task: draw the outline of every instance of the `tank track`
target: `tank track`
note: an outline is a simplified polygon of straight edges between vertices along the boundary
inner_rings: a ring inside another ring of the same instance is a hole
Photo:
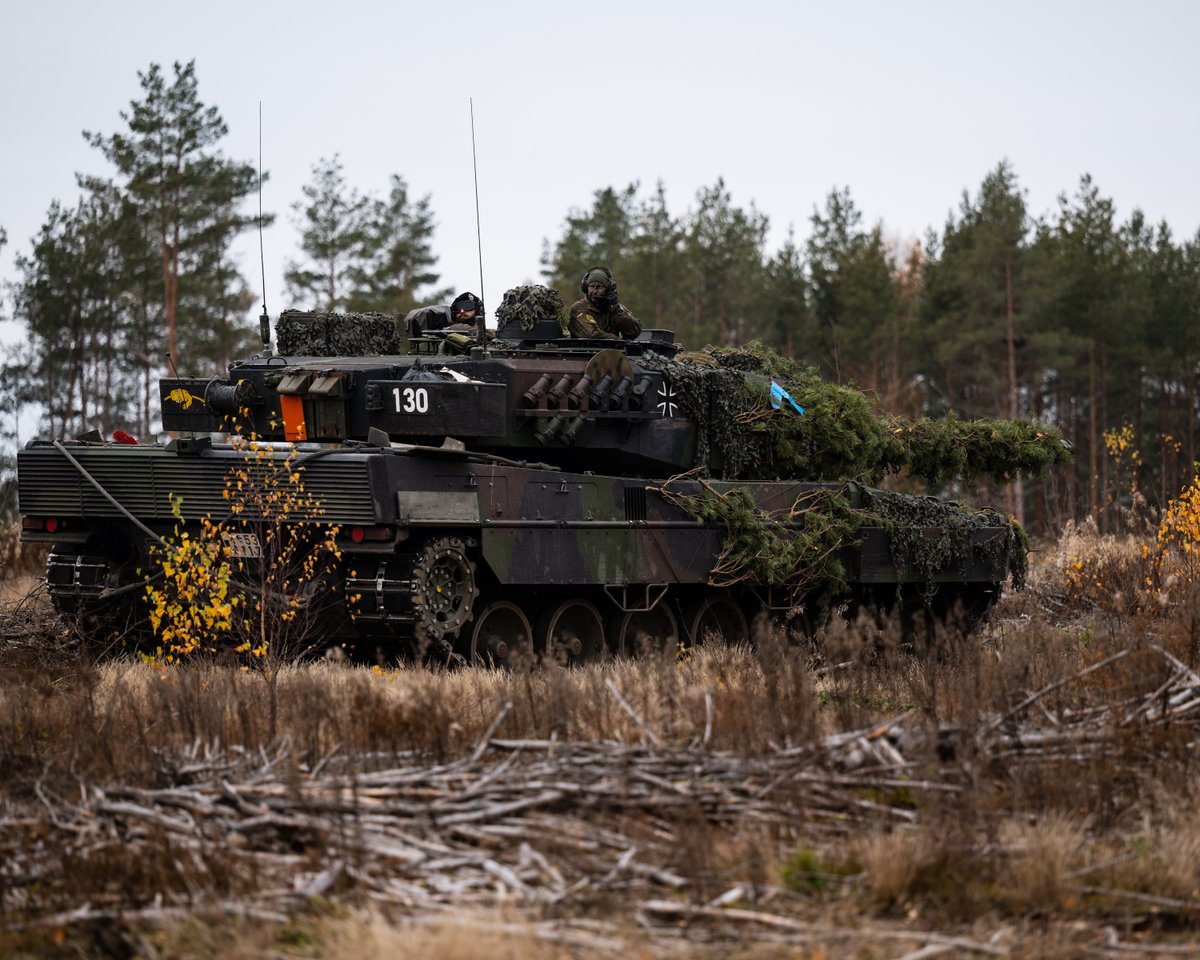
[[[439,658],[453,656],[455,640],[472,615],[474,603],[479,591],[475,584],[476,564],[468,558],[468,549],[474,543],[455,537],[441,537],[380,560],[356,559],[354,569],[348,570],[343,583],[348,610],[358,629],[368,638],[409,644],[420,653]],[[369,561],[374,567],[367,576],[361,568]]]

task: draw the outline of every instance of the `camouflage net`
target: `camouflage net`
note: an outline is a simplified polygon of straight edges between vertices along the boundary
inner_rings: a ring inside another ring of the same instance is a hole
[[[708,581],[714,587],[729,587],[744,582],[787,589],[795,600],[817,589],[831,598],[848,593],[848,584],[840,553],[842,548],[857,544],[862,527],[879,527],[888,531],[892,563],[900,574],[916,572],[915,582],[932,595],[937,574],[964,569],[975,553],[994,564],[1007,556],[1007,571],[1016,590],[1024,587],[1027,571],[1029,542],[1021,526],[993,510],[972,511],[954,502],[890,492],[848,484],[840,490],[825,488],[809,491],[797,498],[787,512],[768,512],[758,505],[750,489],[736,486],[724,491],[700,479],[698,493],[679,489],[681,480],[695,480],[694,472],[670,480],[659,490],[665,498],[699,521],[722,524],[726,528],[721,550]],[[976,548],[972,543],[975,530],[1004,530]]]
[[[722,548],[708,579],[711,586],[728,587],[744,582],[785,588],[798,597],[817,585],[833,594],[845,592],[848,583],[840,555],[841,548],[857,541],[857,531],[867,518],[862,511],[854,510],[845,493],[826,488],[809,491],[797,498],[787,512],[770,513],[757,504],[751,490],[741,486],[722,491],[701,480],[699,494],[691,494],[670,487],[690,475],[669,480],[660,490],[662,496],[698,520],[723,524],[726,530]]]
[[[541,285],[522,285],[510,289],[504,293],[502,302],[496,313],[498,327],[502,328],[515,321],[524,332],[532,331],[540,321],[554,321],[565,334],[567,327],[567,309],[561,294],[555,289]]]
[[[1057,429],[1034,421],[981,419],[965,421],[949,416],[941,421],[924,418],[906,423],[893,421],[893,432],[903,447],[903,457],[891,469],[906,468],[936,486],[959,478],[971,481],[985,473],[1002,482],[1022,477],[1038,476],[1053,464],[1070,462],[1071,454]]]
[[[962,507],[958,503],[927,496],[922,497],[863,487],[869,518],[862,522],[883,526],[888,530],[893,564],[901,571],[906,563],[915,567],[921,579],[929,585],[938,572],[964,566],[973,554],[972,539],[975,530],[1004,528],[1004,536],[992,538],[979,548],[984,558],[994,561],[1007,554],[1009,574],[1015,589],[1024,588],[1028,567],[1029,540],[1020,524],[989,508],[974,510]]]
[[[697,423],[698,435],[697,461],[710,475],[726,479],[800,479],[814,481],[849,479],[876,484],[887,474],[905,469],[934,485],[957,478],[969,483],[986,473],[999,480],[1039,474],[1052,464],[1070,461],[1070,454],[1056,428],[1028,421],[929,419],[906,421],[876,415],[870,398],[858,390],[825,382],[815,371],[781,357],[758,343],[747,347],[680,354],[675,360],[648,354],[638,359],[641,365],[664,373],[685,413]],[[771,380],[781,385],[806,411],[802,416],[785,404],[778,411],[771,408]]]
[[[318,356],[322,357],[394,355],[408,352],[403,331],[398,329],[394,317],[379,313],[333,313],[290,310],[280,314],[275,326],[277,352],[284,356]]]
[[[673,360],[659,354],[647,353],[638,359],[639,366],[663,373],[683,413],[692,420],[697,431],[697,447],[695,462],[705,474],[723,479],[767,478],[757,476],[758,468],[769,467],[772,436],[764,427],[766,417],[772,413],[769,402],[769,383],[761,378],[748,377],[737,370],[718,366],[713,355],[703,353],[681,354]]]
[[[685,413],[694,420],[698,431],[697,472],[727,480],[781,479],[878,483],[884,475],[905,469],[935,485],[957,478],[970,482],[985,473],[1002,480],[1037,473],[1071,456],[1054,428],[1026,421],[924,419],[908,422],[878,415],[863,392],[827,383],[814,372],[755,344],[743,349],[681,353],[674,359],[647,354],[638,363],[664,373]],[[745,490],[720,491],[703,481],[699,495],[664,489],[664,495],[697,519],[724,524],[726,532],[713,584],[727,586],[742,580],[790,589],[796,597],[818,583],[836,593],[847,588],[837,548],[856,542],[861,526],[877,526],[888,530],[893,565],[933,591],[936,575],[966,568],[971,558],[1006,562],[1015,588],[1025,585],[1029,541],[1019,525],[991,509],[972,511],[950,501],[847,485],[848,496],[824,491],[803,496],[785,516],[766,514]],[[778,412],[771,407],[771,380],[778,383],[806,410],[802,416],[784,402]],[[975,531],[985,529],[1005,531],[975,547]]]

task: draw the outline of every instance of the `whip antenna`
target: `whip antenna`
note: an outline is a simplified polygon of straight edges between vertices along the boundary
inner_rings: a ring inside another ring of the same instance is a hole
[[[260,333],[265,355],[271,356],[270,344],[271,336],[269,315],[267,311],[266,300],[265,261],[263,242],[262,201],[262,100],[259,101],[258,185],[258,229],[260,249],[260,266],[262,281],[262,312],[259,319]]]
[[[479,264],[481,305],[478,320],[478,342],[480,346],[486,349],[486,312],[484,308],[486,302],[484,290],[480,218],[478,178],[477,167],[475,133],[473,107],[473,98],[469,98],[471,125],[472,151],[475,197],[477,236],[477,244]]]

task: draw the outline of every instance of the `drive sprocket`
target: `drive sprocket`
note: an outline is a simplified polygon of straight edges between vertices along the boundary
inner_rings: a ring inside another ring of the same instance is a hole
[[[412,572],[412,605],[417,639],[443,644],[455,637],[472,616],[474,602],[479,593],[475,580],[476,565],[468,558],[467,543],[456,537],[444,537],[429,541],[415,555]]]

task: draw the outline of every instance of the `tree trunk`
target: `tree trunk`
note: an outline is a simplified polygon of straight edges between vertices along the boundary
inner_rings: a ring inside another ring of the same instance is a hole
[[[1012,267],[1011,259],[1005,261],[1006,307],[1006,332],[1008,391],[1008,417],[1014,421],[1019,415],[1019,400],[1014,323],[1015,318]],[[1024,492],[1022,479],[1018,474],[1010,486],[1010,511],[1019,523],[1024,523]]]
[[[110,434],[114,426],[113,422],[115,418],[113,406],[114,352],[112,348],[112,326],[105,331],[103,342],[103,349],[99,353],[104,359],[100,378],[103,383],[102,410],[103,428],[106,435]]]
[[[160,240],[163,282],[163,297],[167,352],[173,356],[176,348],[176,302],[173,276],[177,270],[173,262],[172,251],[172,239],[178,242],[178,227],[176,223],[174,235],[172,232],[172,225],[169,219],[165,184],[160,189]]]
[[[148,437],[151,431],[150,423],[151,419],[151,374],[150,367],[147,363],[143,370],[142,399],[142,423],[141,428],[143,437]]]
[[[1098,408],[1097,385],[1097,368],[1095,352],[1095,338],[1089,340],[1088,353],[1089,397],[1088,424],[1089,457],[1088,496],[1088,513],[1100,524],[1098,477],[1099,464],[1098,445]]]
[[[1100,409],[1098,414],[1100,435],[1102,436],[1110,424],[1107,407],[1107,368],[1108,352],[1107,346],[1102,343],[1100,350],[1100,359],[1099,390]],[[1113,519],[1112,512],[1109,508],[1115,499],[1110,483],[1109,472],[1109,457],[1106,455],[1100,458],[1100,469],[1099,488],[1107,499],[1104,509],[1106,521],[1101,530],[1109,530]]]
[[[1079,470],[1077,465],[1073,465],[1067,471],[1068,484],[1067,489],[1068,510],[1070,518],[1078,521],[1080,512]],[[1078,401],[1073,392],[1062,404],[1061,409],[1070,413],[1067,422],[1070,433],[1069,438],[1078,450],[1079,444],[1079,420]]]
[[[1197,397],[1196,363],[1189,359],[1187,364],[1188,372],[1186,379],[1186,402],[1187,406],[1185,440],[1186,461],[1190,469],[1194,469],[1197,457],[1196,441],[1197,419],[1196,411]],[[1182,482],[1188,482],[1191,478],[1183,477]]]
[[[1164,377],[1160,384],[1159,397],[1159,422],[1160,426],[1159,447],[1159,488],[1158,493],[1160,509],[1164,509],[1170,498],[1167,476],[1167,458],[1168,436],[1165,427],[1167,422],[1168,398],[1168,390],[1167,381]]]

